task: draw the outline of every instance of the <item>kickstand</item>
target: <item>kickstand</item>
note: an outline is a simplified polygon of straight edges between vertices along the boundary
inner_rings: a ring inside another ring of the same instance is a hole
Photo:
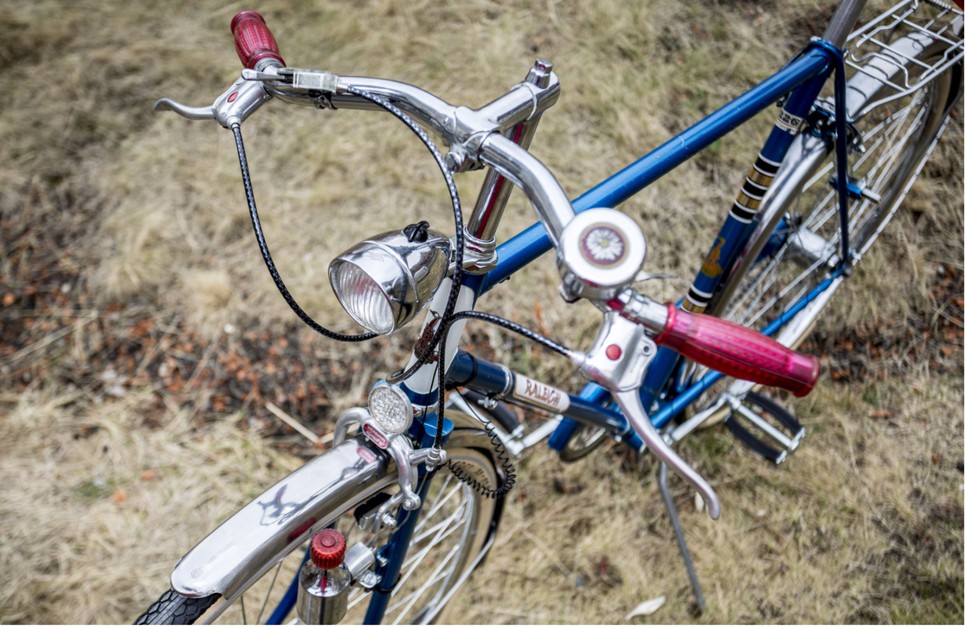
[[[698,615],[703,613],[705,609],[705,601],[702,591],[683,532],[672,497],[669,491],[667,480],[667,465],[661,462],[658,472],[658,483],[668,515],[671,521],[680,552],[686,567],[691,586],[697,605]]]

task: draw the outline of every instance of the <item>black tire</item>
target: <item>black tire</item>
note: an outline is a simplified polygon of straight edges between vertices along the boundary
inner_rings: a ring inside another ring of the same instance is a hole
[[[826,143],[816,148],[815,144],[823,140],[802,133],[796,147],[815,156],[803,160],[803,171],[780,172],[778,179],[798,180],[797,194],[779,194],[787,200],[776,205],[772,196],[765,201],[763,224],[769,222],[770,228],[759,229],[750,251],[731,277],[713,309],[714,314],[737,323],[760,330],[825,279],[839,258],[841,242],[836,193],[829,182],[836,174],[832,146]],[[849,201],[849,240],[856,259],[860,259],[893,216],[945,127],[951,108],[958,98],[961,82],[961,66],[957,64],[918,90],[888,102],[895,93],[881,84],[870,95],[865,85],[863,103],[850,113],[865,153],[850,155],[851,175],[863,182],[865,190],[881,199],[878,203],[865,198]],[[795,348],[809,333],[818,312],[811,307],[805,319],[785,330],[779,341]],[[825,110],[833,112],[835,103],[829,99],[820,104]],[[856,78],[849,80],[849,92],[854,91]],[[925,50],[920,58],[927,58],[931,51]]]
[[[572,463],[584,458],[594,451],[608,439],[608,435],[606,429],[580,424],[569,439],[563,449],[558,452],[561,461],[568,463]]]
[[[192,624],[216,602],[219,596],[215,595],[199,598],[189,598],[180,594],[173,590],[168,590],[141,615],[134,623],[139,624]]]
[[[385,618],[385,622],[420,623],[436,618],[449,591],[469,569],[477,564],[477,557],[494,532],[498,521],[499,504],[453,476],[448,465],[438,471],[423,504],[420,517],[399,583],[395,588]],[[172,590],[167,591],[138,618],[136,624],[193,624],[202,617],[233,623],[259,623],[269,615],[299,568],[304,550],[295,550],[246,589],[242,595],[228,604],[220,601],[217,595],[200,598],[188,598]],[[489,452],[481,449],[456,447],[447,450],[451,462],[484,486],[495,489],[503,478],[497,469]],[[358,527],[353,513],[377,500],[384,501],[386,497],[360,494],[356,500],[350,499],[343,515],[325,522],[336,527],[345,534],[349,546],[358,541],[373,538]],[[350,609],[343,623],[362,623],[369,593],[358,586],[350,591]],[[489,441],[485,433],[462,430],[460,434],[470,440]],[[433,575],[434,584],[424,586],[423,579]],[[243,599],[249,593],[258,596],[252,601]],[[414,588],[423,590],[422,594],[411,595]],[[394,493],[398,488],[391,486],[385,492]],[[443,569],[437,571],[438,564],[445,560]]]

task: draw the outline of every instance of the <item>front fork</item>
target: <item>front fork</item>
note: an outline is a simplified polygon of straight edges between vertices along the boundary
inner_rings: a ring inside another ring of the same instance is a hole
[[[402,503],[398,508],[404,518],[391,535],[385,546],[378,550],[375,573],[379,582],[372,590],[369,604],[364,620],[364,624],[381,624],[394,590],[399,583],[404,563],[435,471],[429,471],[421,453],[432,449],[435,442],[436,427],[436,414],[427,412],[421,422],[413,423],[412,432],[417,433],[422,447],[413,451],[407,445],[408,455],[394,446],[388,450],[399,468],[400,490],[396,497],[402,496],[405,501],[412,492],[411,484],[406,478],[414,469],[417,473],[415,493],[419,505],[411,509]],[[453,423],[446,419],[443,428],[442,446],[446,443],[453,427]],[[354,415],[340,421],[340,426],[336,430],[342,433],[357,419]]]
[[[371,597],[364,621],[365,624],[381,624],[395,587],[399,581],[403,564],[405,559],[422,510],[420,505],[419,509],[405,512],[405,519],[392,535],[388,542],[379,552],[378,560],[380,564],[376,571],[380,578],[380,582],[371,592]],[[426,473],[423,464],[420,468],[420,486],[417,492],[423,504],[434,473]]]

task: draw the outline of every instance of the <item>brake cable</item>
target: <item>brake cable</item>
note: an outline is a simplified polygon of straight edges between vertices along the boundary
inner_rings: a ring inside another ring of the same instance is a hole
[[[237,148],[243,183],[250,217],[259,249],[273,281],[277,288],[288,305],[305,324],[323,336],[343,342],[360,342],[370,340],[378,335],[372,332],[353,335],[336,332],[322,326],[303,310],[291,294],[280,275],[275,265],[268,247],[261,224],[254,196],[247,159],[241,132],[240,125],[236,123],[231,126]]]
[[[230,125],[235,140],[248,209],[259,250],[275,285],[285,301],[301,321],[318,333],[328,338],[346,342],[360,342],[372,339],[379,335],[373,332],[352,335],[333,331],[316,322],[298,303],[285,284],[274,262],[267,244],[256,205],[247,157],[239,123]],[[456,230],[455,255],[455,266],[452,276],[452,287],[442,320],[447,320],[454,310],[462,280],[462,267],[464,239],[461,206],[454,181],[439,150],[421,127],[399,109],[378,95],[349,87],[348,91],[377,105],[394,115],[415,133],[429,150],[444,176],[451,199]],[[395,382],[406,379],[430,359],[441,335],[438,331],[414,364],[406,371],[393,377]]]

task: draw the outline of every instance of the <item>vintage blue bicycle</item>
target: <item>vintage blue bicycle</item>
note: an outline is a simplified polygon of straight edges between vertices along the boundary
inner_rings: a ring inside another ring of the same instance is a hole
[[[545,439],[565,462],[579,459],[610,438],[661,460],[659,481],[698,602],[704,602],[665,481],[668,466],[692,484],[715,519],[721,506],[712,486],[674,452],[673,445],[702,425],[722,420],[738,438],[771,462],[781,463],[805,433],[790,411],[756,390],[762,385],[782,388],[800,397],[810,391],[818,378],[817,360],[793,350],[895,212],[939,138],[962,91],[962,5],[906,0],[871,18],[861,16],[863,0],[844,0],[826,30],[775,75],[572,201],[549,170],[527,150],[541,117],[558,99],[561,85],[549,62],[538,59],[522,82],[480,109],[455,106],[409,83],[287,67],[261,14],[243,10],[230,24],[244,68],[239,79],[208,107],[191,107],[163,98],[155,106],[195,120],[215,120],[234,134],[255,237],[272,278],[294,312],[313,329],[337,341],[361,341],[394,332],[427,310],[421,333],[407,365],[371,387],[367,406],[351,409],[338,418],[332,447],[251,501],[182,558],[171,575],[171,586],[137,623],[187,623],[217,619],[278,623],[296,616],[305,623],[433,621],[494,544],[505,495],[515,483],[514,460]],[[412,129],[433,155],[452,197],[454,229],[444,234],[423,221],[370,237],[338,255],[329,268],[330,280],[342,308],[368,332],[349,336],[321,327],[294,301],[275,266],[260,224],[240,128],[246,119],[271,100],[328,110],[363,109],[387,111]],[[613,208],[774,103],[781,104],[776,120],[687,294],[677,303],[659,304],[637,291],[648,246],[638,224]],[[588,300],[600,311],[600,329],[593,344],[582,352],[505,319],[476,310],[486,294],[550,249],[555,252],[564,301]],[[492,323],[570,359],[590,381],[579,393],[569,393],[459,348],[468,323]],[[506,242],[496,236],[512,188],[522,188],[540,221]],[[452,175],[484,168],[488,173],[466,221]],[[510,404],[546,417],[536,430],[525,429]],[[449,150],[440,152],[426,131],[441,138]]]

